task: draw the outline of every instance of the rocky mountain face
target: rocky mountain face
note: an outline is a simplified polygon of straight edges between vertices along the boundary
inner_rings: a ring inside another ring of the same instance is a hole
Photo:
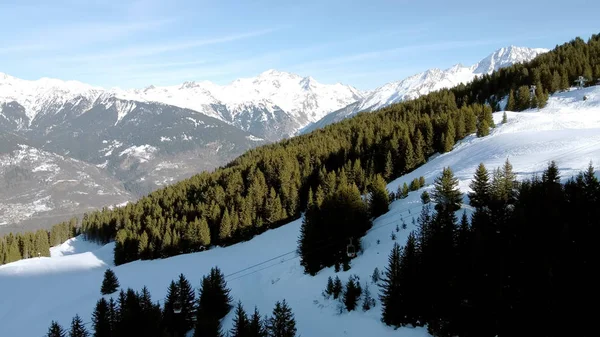
[[[188,177],[202,170],[210,170],[231,160],[250,148],[266,143],[264,140],[222,121],[195,111],[161,103],[120,99],[111,93],[76,82],[66,82],[55,80],[24,81],[0,74],[0,176],[5,178],[0,184],[0,225],[22,224],[27,221],[36,225],[53,223],[82,213],[88,210],[121,203],[134,199],[159,187]]]
[[[300,133],[306,133],[344,119],[363,111],[374,111],[380,108],[409,99],[413,99],[430,92],[455,86],[461,83],[468,83],[478,76],[491,73],[495,70],[515,64],[530,61],[538,55],[547,51],[546,49],[510,46],[496,51],[472,66],[465,66],[457,64],[450,68],[443,70],[434,68],[399,81],[388,83],[372,91],[362,99],[327,115],[320,120],[305,127]]]

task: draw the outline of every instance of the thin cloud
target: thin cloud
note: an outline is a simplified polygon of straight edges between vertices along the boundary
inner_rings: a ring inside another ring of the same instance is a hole
[[[260,36],[270,34],[278,29],[265,29],[256,31],[211,38],[198,40],[186,41],[175,43],[171,43],[139,46],[115,50],[107,52],[81,55],[72,57],[64,58],[63,61],[82,62],[100,60],[138,57],[151,56],[168,52],[178,51],[210,45],[231,42]]]
[[[27,52],[38,51],[43,50],[47,48],[47,45],[41,44],[30,44],[28,45],[20,45],[4,47],[0,47],[0,54],[7,54],[18,53]]]

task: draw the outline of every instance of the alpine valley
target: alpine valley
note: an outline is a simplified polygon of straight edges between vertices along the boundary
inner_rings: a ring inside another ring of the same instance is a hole
[[[24,80],[0,73],[0,224],[0,231],[20,231],[24,228],[45,227],[93,209],[124,204],[160,187],[183,179],[204,170],[211,170],[230,161],[251,148],[317,129],[364,111],[373,111],[391,104],[470,81],[476,77],[516,63],[528,61],[546,50],[510,46],[494,52],[476,64],[468,67],[459,64],[445,70],[431,69],[400,81],[386,84],[372,91],[362,91],[345,84],[321,84],[312,78],[270,69],[253,78],[238,79],[225,86],[207,82],[186,82],[180,85],[126,90],[101,88],[78,82],[44,78],[34,81]]]

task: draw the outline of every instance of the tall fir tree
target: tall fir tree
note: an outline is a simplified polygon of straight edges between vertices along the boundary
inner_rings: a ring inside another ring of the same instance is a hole
[[[268,320],[267,325],[268,337],[295,337],[297,332],[296,324],[293,312],[287,303],[285,299],[282,301],[277,301],[271,317]]]
[[[514,91],[511,89],[508,96],[507,101],[505,108],[505,110],[510,111],[516,111],[516,105]]]
[[[388,258],[388,265],[384,273],[384,277],[381,283],[381,290],[380,301],[382,305],[382,320],[385,324],[395,326],[401,326],[400,317],[401,308],[400,305],[400,277],[400,265],[401,249],[396,241],[392,250]]]
[[[356,307],[362,293],[362,290],[358,278],[354,275],[350,276],[345,288],[344,293],[343,301],[345,306],[348,311],[353,311]]]
[[[104,273],[104,277],[101,288],[101,293],[104,295],[111,294],[115,292],[116,292],[119,287],[119,283],[115,273],[111,270],[113,269],[108,268]]]
[[[267,337],[268,335],[266,328],[265,319],[264,321],[259,312],[256,306],[252,315],[249,320],[248,333],[247,337]]]
[[[92,321],[94,333],[93,336],[96,337],[109,337],[113,336],[113,327],[111,326],[111,322],[109,308],[109,303],[103,298],[97,301],[95,308],[92,315]]]
[[[235,316],[233,320],[233,326],[229,333],[228,337],[248,337],[250,330],[250,323],[248,319],[247,315],[242,305],[241,301],[238,301],[235,311]]]
[[[62,326],[57,322],[56,321],[52,321],[47,334],[46,333],[46,337],[66,337],[66,333]]]
[[[373,217],[377,217],[385,213],[389,210],[389,193],[387,189],[385,181],[382,176],[376,175],[371,185],[370,196],[370,215]]]
[[[442,175],[435,179],[432,197],[436,204],[435,209],[439,212],[453,212],[460,209],[462,201],[462,195],[458,187],[458,181],[450,167],[445,167],[442,172]]]
[[[70,329],[69,333],[69,337],[88,337],[89,333],[86,329],[82,320],[79,316],[80,315],[76,315],[72,320]]]
[[[480,163],[475,174],[474,178],[469,186],[472,191],[468,193],[469,201],[471,206],[476,207],[481,207],[488,204],[490,199],[489,191],[490,189],[490,179],[489,174],[486,168],[483,163]]]
[[[196,302],[195,297],[195,291],[188,280],[187,280],[183,274],[180,274],[177,284],[180,306],[181,304],[181,313],[179,314],[181,318],[180,325],[184,332],[186,332],[192,329],[194,325],[195,313],[195,306]]]

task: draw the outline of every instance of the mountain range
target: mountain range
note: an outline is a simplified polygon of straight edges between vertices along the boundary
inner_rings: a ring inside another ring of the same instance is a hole
[[[34,81],[24,80],[0,73],[0,173],[4,179],[0,184],[0,225],[20,223],[29,219],[39,225],[42,217],[54,224],[58,218],[81,214],[85,210],[126,202],[157,188],[223,164],[251,148],[316,129],[363,111],[369,111],[460,83],[509,65],[530,60],[546,50],[510,46],[500,49],[474,65],[466,67],[459,64],[445,70],[432,69],[397,82],[388,83],[372,91],[362,91],[345,84],[321,84],[312,78],[270,69],[253,78],[242,78],[223,86],[206,81],[185,83],[175,86],[156,87],[152,85],[142,89],[105,89],[78,82],[44,78]],[[15,209],[22,209],[24,216],[15,217]]]

